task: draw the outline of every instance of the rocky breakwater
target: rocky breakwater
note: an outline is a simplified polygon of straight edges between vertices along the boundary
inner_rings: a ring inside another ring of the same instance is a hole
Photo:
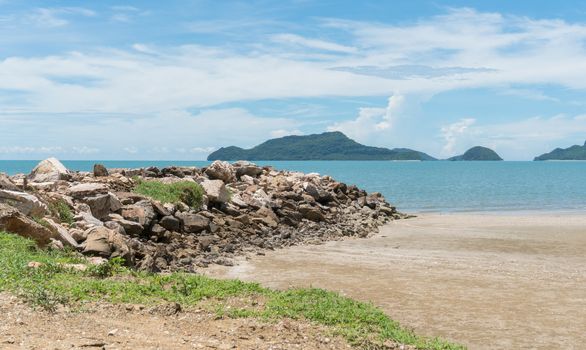
[[[192,271],[210,264],[233,265],[233,258],[239,255],[260,254],[265,250],[301,244],[310,244],[347,237],[366,237],[387,221],[404,217],[378,193],[367,193],[359,188],[336,181],[328,176],[276,170],[241,161],[232,164],[216,161],[206,168],[182,167],[131,169],[109,169],[97,164],[92,172],[74,172],[67,170],[56,158],[42,161],[29,175],[21,174],[10,177],[0,174],[0,229],[32,238],[40,245],[58,248],[69,246],[83,254],[106,258],[121,257],[129,264],[139,269],[155,271],[182,270]]]

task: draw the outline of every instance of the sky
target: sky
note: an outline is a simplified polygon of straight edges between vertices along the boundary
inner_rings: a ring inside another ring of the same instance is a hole
[[[0,0],[0,159],[40,159],[54,156],[61,159],[100,160],[200,160],[219,147],[233,145],[248,148],[274,137],[340,131],[359,142],[372,146],[413,148],[441,159],[461,153],[478,144],[495,149],[505,160],[527,160],[556,148],[585,143],[586,131],[586,1],[428,1],[258,0],[236,1],[197,0],[185,1],[64,1]]]

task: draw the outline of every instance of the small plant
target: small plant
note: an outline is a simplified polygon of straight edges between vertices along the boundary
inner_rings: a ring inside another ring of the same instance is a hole
[[[88,276],[100,278],[105,278],[110,277],[114,275],[118,272],[122,270],[122,266],[124,265],[124,258],[116,257],[97,265],[93,265],[89,266],[87,270],[85,271]]]
[[[68,303],[68,299],[64,296],[56,292],[46,288],[43,284],[37,285],[29,289],[21,291],[20,295],[26,299],[29,303],[35,307],[39,307],[46,311],[51,312],[56,312],[58,305],[65,305]]]
[[[195,182],[187,181],[181,181],[169,184],[165,184],[158,181],[150,181],[138,180],[133,192],[144,195],[164,203],[172,203],[183,202],[189,206],[195,208],[202,206],[204,192],[201,186]]]
[[[74,216],[68,204],[62,199],[58,199],[58,200],[49,204],[49,209],[52,215],[59,218],[60,222],[70,224],[74,223]]]
[[[52,228],[51,227],[49,223],[43,218],[41,217],[33,216],[32,219],[38,224],[48,229]]]

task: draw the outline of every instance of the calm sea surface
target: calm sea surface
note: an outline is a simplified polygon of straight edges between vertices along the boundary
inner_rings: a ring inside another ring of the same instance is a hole
[[[273,161],[256,163],[264,165],[272,165],[277,168],[330,175],[336,179],[351,184],[355,184],[369,191],[377,191],[383,193],[388,200],[403,211],[419,212],[434,211],[444,212],[465,211],[569,210],[586,212],[586,162],[400,162],[378,161]],[[201,161],[98,161],[108,167],[133,168],[151,166],[163,167],[171,165],[204,166],[210,163]],[[36,165],[37,161],[0,161],[0,171],[10,174],[27,173]],[[62,161],[70,170],[91,171],[94,161]]]

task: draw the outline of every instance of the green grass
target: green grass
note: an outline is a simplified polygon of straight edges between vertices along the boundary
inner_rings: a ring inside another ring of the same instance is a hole
[[[71,224],[74,222],[74,216],[72,211],[68,204],[64,200],[60,199],[56,201],[49,204],[49,209],[53,216],[58,217],[61,222]]]
[[[264,288],[255,283],[247,283],[236,280],[217,280],[198,275],[182,273],[154,274],[134,271],[122,266],[121,260],[112,260],[106,265],[90,268],[83,272],[64,267],[63,263],[81,263],[84,259],[72,252],[48,251],[37,249],[32,241],[8,233],[0,233],[0,291],[8,291],[19,295],[33,305],[54,311],[60,304],[79,305],[83,302],[96,301],[150,305],[166,302],[177,302],[184,306],[205,305],[225,317],[255,317],[270,321],[285,318],[307,320],[327,327],[333,335],[341,335],[355,346],[362,349],[382,349],[382,344],[387,340],[414,345],[421,349],[464,349],[464,347],[437,339],[422,338],[402,327],[373,305],[343,297],[338,294],[318,289],[293,289],[286,291],[276,291]],[[251,301],[236,307],[226,307],[232,298]],[[39,268],[30,268],[26,265],[32,261],[43,263]],[[258,305],[254,300],[263,300]]]
[[[138,180],[136,186],[133,191],[164,203],[172,203],[183,202],[191,207],[196,208],[201,206],[203,198],[203,189],[199,184],[188,181],[182,181],[170,184],[165,184],[158,181],[150,181]]]

